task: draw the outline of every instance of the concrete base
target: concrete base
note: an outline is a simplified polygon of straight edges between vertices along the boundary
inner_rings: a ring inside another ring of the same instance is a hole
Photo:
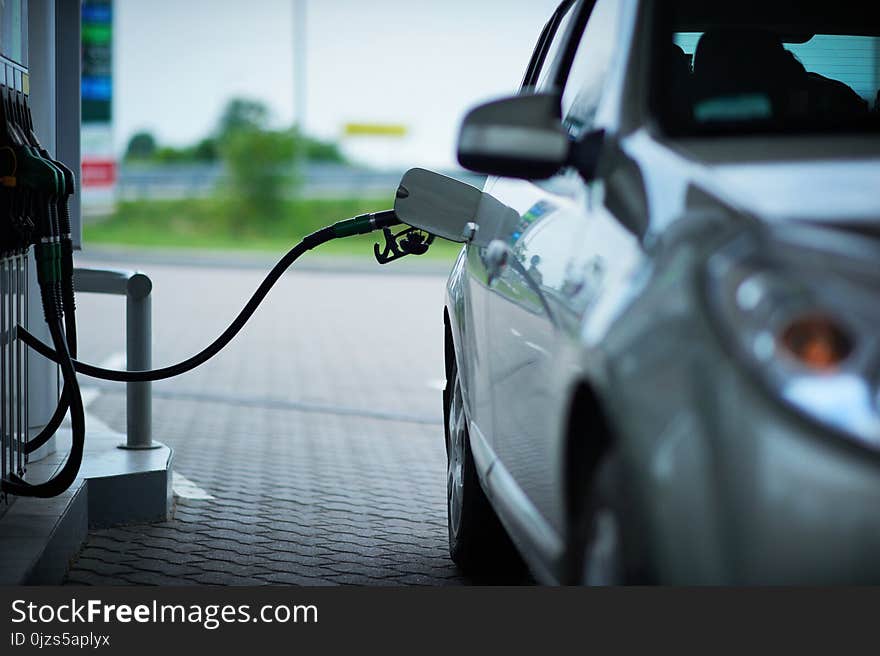
[[[93,421],[86,421],[89,426],[82,469],[76,483],[62,496],[52,499],[16,499],[0,519],[0,585],[23,585],[58,584],[62,582],[72,560],[86,539],[90,528],[99,528],[122,524],[161,521],[168,518],[172,505],[172,450],[166,446],[147,451],[128,451],[117,448],[123,437]],[[57,452],[28,466],[27,480],[36,482],[48,479],[64,462],[70,446],[70,431],[61,431],[58,436]]]

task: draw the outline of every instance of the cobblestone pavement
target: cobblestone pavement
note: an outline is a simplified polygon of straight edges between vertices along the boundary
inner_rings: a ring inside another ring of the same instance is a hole
[[[446,554],[445,463],[441,421],[443,276],[298,272],[284,277],[251,323],[224,353],[201,369],[176,380],[154,384],[154,437],[175,448],[174,468],[213,499],[177,498],[172,521],[94,531],[68,574],[70,584],[353,584],[380,585],[464,583]],[[154,280],[154,365],[168,364],[194,353],[225,328],[264,275],[258,270],[161,265],[140,267]],[[122,300],[110,297],[80,297],[81,359],[117,364],[124,341]],[[125,432],[124,387],[100,384],[99,393],[88,411],[120,432]]]

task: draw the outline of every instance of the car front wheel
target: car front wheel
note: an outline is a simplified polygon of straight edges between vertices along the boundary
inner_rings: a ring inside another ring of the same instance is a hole
[[[510,540],[490,504],[480,484],[471,450],[460,379],[454,364],[445,393],[446,442],[447,450],[447,497],[449,550],[452,559],[464,573],[476,578],[506,576],[522,570],[521,562]]]

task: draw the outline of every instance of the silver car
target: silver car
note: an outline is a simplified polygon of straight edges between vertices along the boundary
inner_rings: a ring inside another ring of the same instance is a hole
[[[472,574],[498,573],[521,556],[536,579],[546,583],[758,584],[880,582],[880,16],[871,4],[839,0],[833,3],[711,2],[692,0],[566,0],[555,12],[540,38],[518,94],[474,109],[462,123],[458,157],[464,166],[490,176],[449,280],[445,308],[449,539],[452,559]]]

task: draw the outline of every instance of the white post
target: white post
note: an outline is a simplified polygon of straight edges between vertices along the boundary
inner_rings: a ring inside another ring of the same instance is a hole
[[[307,102],[307,0],[293,0],[293,76],[294,98],[294,125],[298,132],[300,137],[304,138],[306,134]],[[295,156],[295,163],[297,175],[305,179],[306,153],[303,140],[300,140]]]

